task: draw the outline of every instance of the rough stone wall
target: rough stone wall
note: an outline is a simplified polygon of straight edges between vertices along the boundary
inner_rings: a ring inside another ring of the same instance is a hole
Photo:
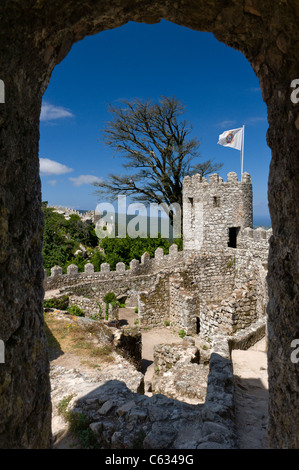
[[[124,263],[117,263],[115,272],[110,270],[110,265],[106,263],[101,264],[100,272],[94,272],[94,266],[89,262],[85,267],[85,273],[78,273],[78,268],[74,265],[68,265],[67,274],[63,274],[61,266],[54,266],[51,270],[51,276],[47,277],[45,272],[44,284],[45,290],[51,290],[65,288],[97,281],[100,283],[102,281],[113,283],[115,281],[121,283],[122,279],[124,283],[128,280],[129,283],[138,277],[154,274],[165,269],[171,269],[178,266],[183,266],[188,258],[183,251],[178,251],[178,246],[175,244],[170,247],[169,255],[163,255],[163,248],[158,248],[155,253],[155,257],[151,259],[149,253],[144,253],[141,258],[141,263],[137,260],[132,260],[130,264],[130,268],[126,270]]]
[[[182,273],[186,280],[186,286],[192,289],[200,298],[204,298],[208,301],[212,301],[219,302],[231,294],[234,288],[236,280],[236,271],[235,264],[236,250],[227,248],[226,250],[221,250],[219,251],[214,249],[214,253],[210,252],[206,252],[202,250],[200,254],[194,254],[193,259],[186,263],[185,275]]]
[[[269,240],[272,234],[272,229],[266,230],[261,227],[254,229],[248,227],[241,231],[240,236],[238,242],[238,248],[248,250],[253,253],[256,260],[258,259],[259,262],[266,265],[268,264],[269,244]]]
[[[269,205],[273,230],[270,246],[268,281],[270,301],[268,305],[270,446],[294,448],[299,446],[298,415],[298,365],[290,360],[292,340],[299,337],[298,314],[299,294],[297,281],[299,253],[298,242],[299,208],[299,188],[296,176],[299,172],[298,146],[299,112],[298,101],[290,99],[292,90],[289,85],[298,75],[298,15],[297,0],[282,2],[251,0],[212,0],[208,2],[174,2],[153,0],[110,2],[85,0],[77,2],[54,0],[47,2],[35,0],[7,0],[0,5],[0,42],[2,63],[1,78],[5,85],[5,104],[0,105],[0,165],[1,183],[0,198],[1,274],[0,335],[5,343],[7,362],[0,370],[1,396],[1,447],[41,447],[50,443],[50,389],[42,317],[42,260],[40,255],[42,230],[38,151],[39,132],[38,127],[42,96],[48,84],[55,65],[62,61],[74,43],[89,35],[120,26],[129,21],[156,23],[162,18],[195,30],[212,32],[218,40],[241,51],[249,61],[260,82],[263,99],[267,106],[269,127],[267,134],[267,142],[272,151],[269,181]],[[24,406],[15,407],[17,396]]]
[[[93,299],[90,299],[85,297],[73,295],[69,295],[69,306],[73,306],[73,305],[77,306],[83,310],[84,314],[84,316],[88,317],[99,314],[99,305],[97,301]]]
[[[188,363],[200,363],[200,356],[198,348],[193,344],[187,344],[183,343],[181,344],[159,344],[154,347],[154,359],[155,373],[160,374],[166,372],[176,364],[179,362],[182,366]]]
[[[140,326],[155,327],[165,326],[165,321],[169,321],[170,311],[169,307],[170,305],[170,300],[169,277],[167,274],[159,274],[156,278],[155,282],[151,289],[145,291],[141,291],[138,296],[138,315]]]
[[[197,334],[197,327],[198,303],[195,294],[188,288],[184,287],[184,277],[182,277],[180,273],[170,275],[170,286],[169,319],[171,325],[178,331],[184,330],[187,335]]]
[[[245,329],[256,321],[258,317],[257,312],[256,286],[250,285],[249,288],[235,289],[231,296],[221,301],[220,305],[209,303],[203,300],[200,305],[200,333],[202,338],[211,339],[218,334],[225,334],[230,335],[235,333],[239,330]]]
[[[250,175],[247,173],[242,174],[242,181],[238,181],[236,173],[232,172],[227,175],[227,182],[223,182],[223,179],[217,174],[210,175],[208,183],[206,178],[202,178],[200,175],[186,176],[183,182],[183,218],[184,250],[199,250],[202,246],[206,249],[218,247],[227,248],[229,239],[229,227],[238,227],[240,231],[246,227],[252,227],[252,187]]]

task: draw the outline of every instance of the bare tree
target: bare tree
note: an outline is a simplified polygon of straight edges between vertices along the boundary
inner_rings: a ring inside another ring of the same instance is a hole
[[[120,194],[134,196],[134,200],[149,203],[153,202],[170,206],[173,202],[182,205],[182,181],[184,176],[199,173],[203,176],[219,170],[222,166],[209,160],[202,163],[193,164],[194,160],[199,158],[199,141],[195,138],[188,138],[192,130],[192,126],[187,121],[178,119],[185,113],[185,107],[176,97],[162,97],[158,103],[153,103],[148,100],[144,103],[140,100],[124,101],[122,106],[116,107],[110,105],[108,109],[113,116],[113,120],[109,122],[103,132],[105,143],[116,150],[117,154],[127,160],[123,167],[134,171],[123,174],[110,174],[106,181],[93,184],[100,189],[95,192],[100,196],[108,196],[113,200]]]

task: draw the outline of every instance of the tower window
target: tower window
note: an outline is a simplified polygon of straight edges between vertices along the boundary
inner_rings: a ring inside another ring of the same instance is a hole
[[[229,227],[228,232],[228,247],[236,248],[237,246],[237,238],[240,228],[241,227]]]
[[[214,196],[213,199],[213,207],[220,207],[220,197],[216,196]]]
[[[194,230],[195,220],[195,214],[194,199],[189,197],[189,202],[191,207],[190,210],[190,215],[191,229]]]

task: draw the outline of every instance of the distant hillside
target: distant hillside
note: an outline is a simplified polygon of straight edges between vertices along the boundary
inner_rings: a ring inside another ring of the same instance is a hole
[[[135,230],[141,237],[146,236],[150,236],[150,234],[162,234],[163,238],[168,238],[173,239],[173,230],[168,218],[164,217],[154,217],[139,215],[127,215],[125,224],[127,229],[131,227],[131,229]],[[115,231],[117,236],[119,231],[123,233],[125,228],[123,223],[119,223],[120,217],[118,213],[107,213],[104,217],[106,221],[111,223],[115,216]],[[124,214],[121,214],[123,219]]]

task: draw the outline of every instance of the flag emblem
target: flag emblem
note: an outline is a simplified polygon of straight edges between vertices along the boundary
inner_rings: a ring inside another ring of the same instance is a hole
[[[226,141],[228,144],[232,144],[234,140],[234,136],[233,132],[229,132],[229,133],[226,138]]]

